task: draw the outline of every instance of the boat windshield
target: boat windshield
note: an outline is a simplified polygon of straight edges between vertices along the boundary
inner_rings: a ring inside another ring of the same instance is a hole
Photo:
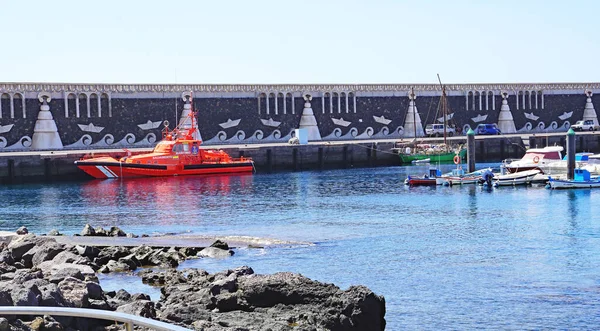
[[[153,153],[167,153],[171,152],[174,142],[170,141],[162,141],[158,143],[154,149]]]

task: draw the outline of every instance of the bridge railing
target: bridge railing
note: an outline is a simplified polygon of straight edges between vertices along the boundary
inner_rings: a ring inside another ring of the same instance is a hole
[[[124,313],[94,309],[77,308],[55,307],[27,306],[0,306],[0,315],[39,315],[62,316],[107,320],[124,323],[127,331],[132,331],[134,325],[141,326],[161,331],[193,331],[190,329],[151,319]]]

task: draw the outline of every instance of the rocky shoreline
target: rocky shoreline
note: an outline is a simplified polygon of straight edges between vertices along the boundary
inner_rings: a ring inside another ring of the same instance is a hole
[[[363,286],[352,286],[344,291],[334,285],[317,282],[298,274],[283,272],[267,275],[255,274],[251,267],[246,266],[211,274],[203,270],[193,269],[177,270],[177,266],[186,259],[195,258],[229,257],[235,253],[225,242],[215,241],[210,247],[152,247],[144,245],[130,247],[116,246],[99,247],[63,244],[48,236],[28,234],[26,229],[20,228],[17,235],[8,237],[0,243],[0,306],[37,306],[86,308],[116,311],[154,319],[197,330],[385,330],[385,299]],[[109,321],[67,317],[35,316],[0,316],[0,331],[9,330],[116,330],[124,328]],[[154,301],[145,293],[129,293],[125,290],[103,291],[96,273],[129,272],[147,266],[155,267],[138,272],[144,283],[161,288],[160,300]],[[81,236],[129,236],[116,227],[106,230],[86,225]]]

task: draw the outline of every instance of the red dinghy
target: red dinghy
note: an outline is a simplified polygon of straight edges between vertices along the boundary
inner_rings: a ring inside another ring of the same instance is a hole
[[[199,148],[202,142],[198,139],[194,139],[193,135],[197,128],[194,112],[190,112],[191,127],[182,131],[183,122],[175,129],[171,131],[166,126],[163,132],[163,139],[159,142],[151,153],[123,157],[119,159],[109,156],[104,156],[88,158],[84,158],[75,162],[78,168],[97,179],[167,176],[222,174],[231,174],[252,173],[254,169],[254,164],[251,158],[233,158],[224,151]]]

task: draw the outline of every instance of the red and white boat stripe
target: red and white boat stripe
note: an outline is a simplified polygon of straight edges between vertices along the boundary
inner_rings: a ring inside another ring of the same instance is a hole
[[[116,173],[111,170],[106,166],[96,166],[97,169],[103,173],[106,177],[107,178],[117,178],[119,177]]]

